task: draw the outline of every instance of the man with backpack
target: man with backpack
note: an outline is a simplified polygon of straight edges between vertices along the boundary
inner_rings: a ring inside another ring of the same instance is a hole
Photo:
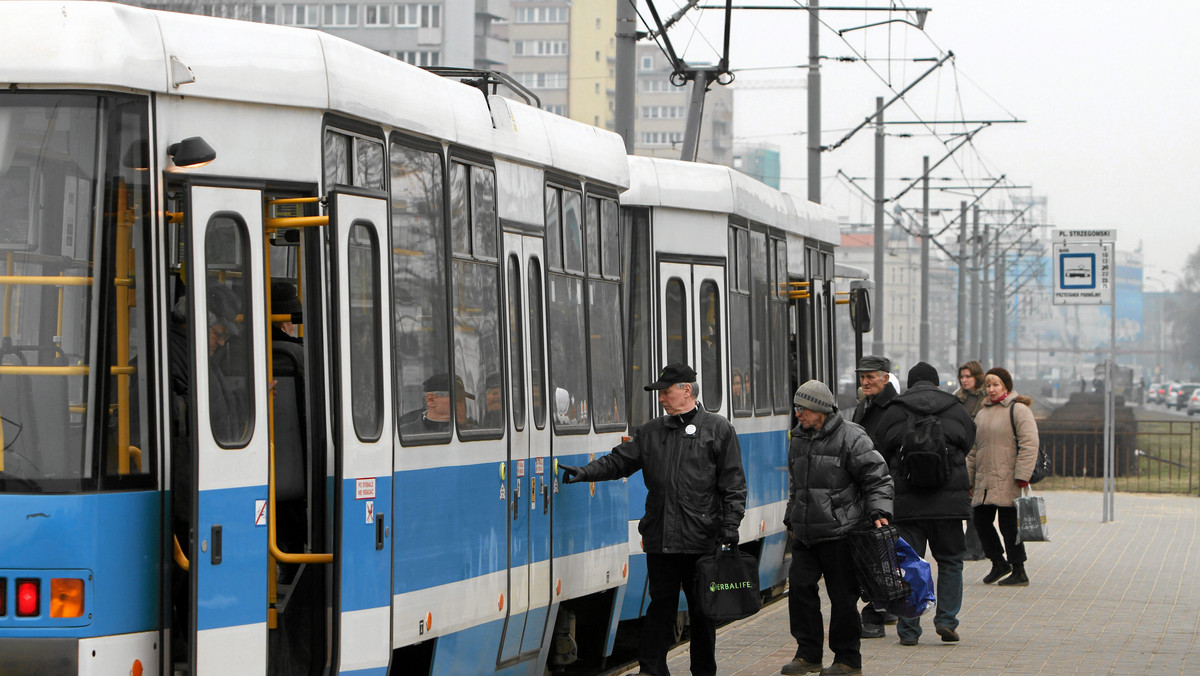
[[[895,483],[894,523],[900,535],[923,558],[927,545],[937,564],[935,630],[944,642],[959,641],[957,615],[962,603],[962,576],[965,547],[963,520],[972,518],[966,458],[974,442],[975,424],[955,395],[939,389],[939,377],[935,367],[920,361],[909,370],[906,391],[894,399],[879,421],[877,447],[887,463]],[[915,646],[921,633],[919,619],[899,618],[897,632],[902,645]]]

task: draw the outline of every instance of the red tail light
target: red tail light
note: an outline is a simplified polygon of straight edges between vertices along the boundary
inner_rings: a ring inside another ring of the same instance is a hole
[[[31,579],[18,579],[16,582],[16,615],[20,617],[28,617],[37,615],[39,610],[40,600],[40,596],[39,581]]]

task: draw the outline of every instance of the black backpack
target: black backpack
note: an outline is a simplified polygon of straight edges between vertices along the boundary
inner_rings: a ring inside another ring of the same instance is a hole
[[[951,469],[950,451],[947,446],[939,413],[920,413],[913,411],[909,418],[909,424],[903,435],[901,447],[897,455],[898,461],[895,471],[896,475],[904,478],[909,487],[924,490],[935,490],[940,488],[948,481]]]

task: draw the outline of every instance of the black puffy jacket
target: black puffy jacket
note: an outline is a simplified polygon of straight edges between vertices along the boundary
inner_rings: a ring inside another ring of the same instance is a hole
[[[913,519],[968,519],[972,514],[966,458],[974,443],[976,430],[974,421],[958,398],[927,382],[917,382],[904,393],[893,399],[878,423],[877,448],[891,469],[895,482],[895,517],[897,521]],[[911,421],[934,413],[940,418],[944,437],[950,452],[950,473],[944,485],[936,490],[911,489],[897,465],[899,452]]]
[[[728,420],[699,408],[689,424],[682,424],[678,415],[661,416],[644,425],[631,440],[618,445],[611,453],[597,458],[581,469],[581,478],[589,482],[628,477],[640,469],[648,491],[644,514],[639,524],[644,550],[649,553],[711,553],[722,533],[735,533],[744,515],[747,488],[737,436]],[[696,428],[691,434],[688,429],[692,424]]]
[[[891,518],[892,508],[893,484],[885,463],[862,427],[843,418],[835,413],[828,416],[820,431],[806,430],[798,426],[793,431],[788,453],[789,483],[789,497],[784,523],[794,538],[807,545],[842,538],[852,531],[869,528],[873,518]]]

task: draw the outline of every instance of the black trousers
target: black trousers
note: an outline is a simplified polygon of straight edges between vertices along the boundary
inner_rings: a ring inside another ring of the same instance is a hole
[[[985,555],[993,561],[1004,558],[1006,551],[1009,564],[1023,564],[1027,559],[1024,544],[1018,541],[1018,526],[1017,511],[1015,507],[1000,507],[988,504],[982,504],[974,508],[974,521]],[[1003,537],[1003,549],[993,523],[998,518],[1000,533]]]
[[[821,662],[824,633],[818,590],[818,582],[823,575],[830,604],[829,646],[834,655],[834,662],[861,668],[860,638],[861,624],[857,609],[858,591],[848,541],[843,539],[809,545],[794,540],[789,581],[789,614],[790,630],[798,645],[797,656],[812,662]]]
[[[650,601],[642,626],[638,650],[638,658],[641,671],[658,676],[669,676],[667,654],[674,641],[674,631],[678,609],[679,591],[683,590],[689,607],[691,672],[695,676],[716,676],[715,643],[715,623],[698,612],[698,602],[694,594],[695,564],[702,554],[659,554],[647,553],[648,588]]]

